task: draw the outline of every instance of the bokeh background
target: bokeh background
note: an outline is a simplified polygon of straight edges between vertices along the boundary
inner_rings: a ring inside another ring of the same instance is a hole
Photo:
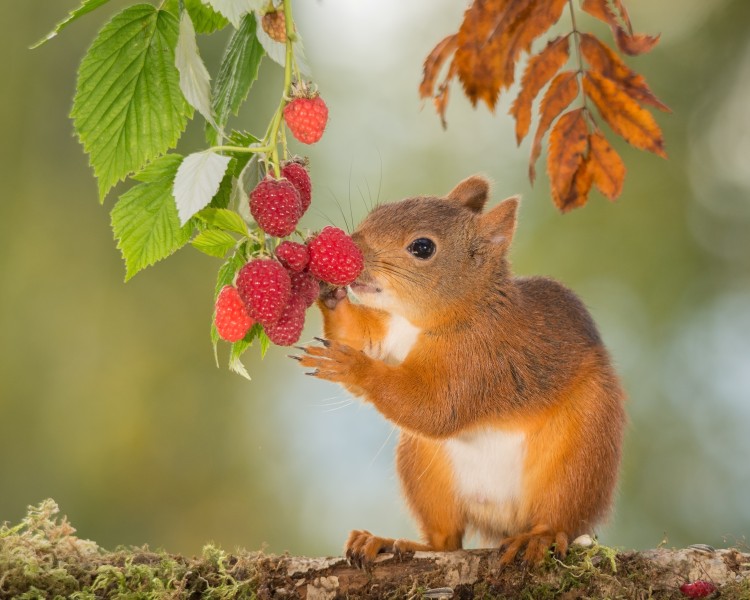
[[[53,496],[83,536],[110,548],[123,544],[145,544],[187,554],[199,553],[203,543],[313,555],[338,553],[349,529],[365,527],[386,535],[413,536],[416,531],[401,500],[393,466],[394,430],[380,415],[333,385],[310,379],[276,347],[262,361],[256,348],[245,356],[252,383],[214,365],[208,333],[217,261],[188,248],[124,284],[124,267],[112,239],[108,218],[116,193],[99,206],[95,182],[68,119],[78,62],[106,18],[130,2],[114,0],[36,51],[26,49],[77,4],[74,0],[0,1],[0,369],[0,521],[18,521],[27,506]],[[430,105],[422,106],[416,95],[422,62],[435,43],[458,26],[466,3],[453,0],[325,0],[294,3],[314,76],[331,110],[330,124],[322,143],[298,150],[311,158],[315,209],[302,222],[309,229],[360,220],[370,204],[422,193],[443,194],[465,176],[479,172],[493,178],[495,199],[520,192],[524,198],[512,259],[517,273],[553,275],[576,290],[593,312],[626,383],[630,420],[617,509],[600,536],[607,543],[629,549],[700,542],[718,545],[742,543],[750,532],[750,3],[745,0],[628,0],[636,30],[663,34],[654,52],[629,62],[675,112],[657,116],[667,139],[669,161],[617,144],[629,169],[623,194],[614,205],[594,193],[586,207],[562,217],[552,205],[544,175],[532,189],[526,177],[529,142],[516,149],[506,95],[493,116],[482,106],[474,111],[455,87],[444,133]],[[267,60],[237,124],[261,132],[277,100],[281,69]],[[214,73],[227,36],[201,40],[205,59]],[[201,125],[193,122],[181,148],[188,151],[202,148]],[[319,332],[320,319],[311,311],[304,340]],[[583,23],[611,42],[609,31],[584,18]]]

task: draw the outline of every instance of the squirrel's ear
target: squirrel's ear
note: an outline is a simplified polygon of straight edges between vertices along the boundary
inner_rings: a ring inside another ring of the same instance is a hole
[[[488,198],[490,185],[487,179],[478,175],[474,175],[462,181],[448,194],[447,199],[455,201],[476,213],[481,212]]]
[[[518,207],[520,200],[520,195],[515,195],[504,200],[494,208],[480,217],[480,230],[483,236],[491,242],[495,244],[499,244],[505,251],[509,247],[513,237],[516,225]]]

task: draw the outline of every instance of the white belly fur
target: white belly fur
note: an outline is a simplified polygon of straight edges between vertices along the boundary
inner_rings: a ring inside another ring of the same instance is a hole
[[[421,331],[405,318],[392,313],[388,326],[388,330],[384,339],[376,345],[376,347],[367,349],[367,353],[374,358],[378,358],[389,363],[399,363],[403,361],[409,353],[414,345]]]
[[[522,490],[522,476],[526,445],[524,433],[491,429],[485,429],[460,435],[445,441],[444,445],[453,465],[457,493],[465,504],[470,524],[488,538],[498,538],[513,532],[517,528],[518,512]]]

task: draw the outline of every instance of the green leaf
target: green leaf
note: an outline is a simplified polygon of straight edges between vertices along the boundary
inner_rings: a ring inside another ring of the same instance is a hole
[[[230,114],[236,114],[240,106],[247,96],[252,85],[257,78],[259,66],[265,51],[257,40],[255,16],[252,12],[244,16],[240,26],[232,35],[227,45],[218,74],[214,83],[213,96],[213,107],[217,122],[221,128],[225,125]]]
[[[196,33],[201,34],[209,34],[224,28],[228,24],[228,20],[210,6],[204,3],[200,0],[183,0],[185,8],[189,14],[195,27]],[[167,0],[163,7],[177,16],[179,13],[179,0]]]
[[[232,145],[248,147],[253,144],[260,143],[261,140],[250,133],[246,131],[242,130],[232,130],[228,137]]]
[[[234,181],[233,170],[233,166],[237,160],[232,159],[226,172],[219,186],[219,189],[210,202],[209,207],[214,208],[227,208],[231,199],[231,195]]]
[[[208,205],[217,193],[228,169],[231,157],[222,155],[209,151],[203,151],[190,154],[183,161],[176,174],[173,193],[181,223],[185,224],[192,216]]]
[[[244,255],[243,249],[241,246],[235,254],[222,265],[218,271],[217,280],[215,288],[215,293],[214,297],[217,298],[222,288],[227,285],[233,285],[237,272],[243,267],[246,262]]]
[[[198,250],[208,255],[222,258],[234,247],[237,242],[235,238],[228,233],[219,229],[208,229],[198,234],[191,242],[192,246]]]
[[[191,223],[181,228],[172,192],[172,183],[182,159],[179,154],[169,154],[155,160],[134,177],[140,183],[121,196],[111,212],[111,220],[114,233],[126,264],[126,281],[142,269],[170,255],[189,241],[193,227]]]
[[[210,227],[236,233],[246,237],[248,234],[247,226],[244,220],[234,211],[227,209],[206,208],[196,214],[196,217],[202,220]]]
[[[260,338],[262,350],[263,344],[263,338],[269,339],[264,334],[261,325],[256,322],[243,339],[232,344],[230,350],[230,354],[229,369],[234,372],[250,380],[251,379],[245,367],[240,359],[242,355],[252,344],[254,338]]]
[[[74,21],[98,8],[110,0],[83,0],[79,7],[71,11],[67,17],[56,25],[54,29],[43,38],[33,45],[30,49],[34,49],[39,47],[56,36],[61,31]]]
[[[178,21],[172,14],[147,4],[138,4],[124,10],[113,18],[101,31],[86,54],[79,69],[76,95],[71,113],[77,134],[90,158],[90,162],[99,181],[99,192],[101,202],[113,185],[174,146],[185,127],[192,110],[183,97],[179,87],[179,75],[174,63],[174,51],[178,36]]]

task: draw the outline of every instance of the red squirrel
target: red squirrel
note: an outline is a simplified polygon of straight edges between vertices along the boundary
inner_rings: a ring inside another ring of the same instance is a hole
[[[510,563],[523,551],[524,560],[537,563],[553,547],[557,556],[565,556],[570,540],[593,529],[609,511],[616,483],[625,421],[623,391],[593,320],[579,298],[560,283],[543,277],[513,277],[507,256],[515,230],[518,198],[509,198],[483,214],[489,191],[489,181],[476,175],[461,182],[445,197],[414,197],[375,208],[351,236],[364,254],[364,271],[348,289],[358,302],[351,302],[345,289],[324,290],[318,302],[324,321],[323,346],[307,346],[298,361],[316,377],[339,383],[371,404],[402,430],[397,450],[397,468],[406,499],[419,524],[423,542],[378,537],[366,531],[352,531],[344,548],[348,559],[361,566],[371,563],[379,552],[442,551],[461,549],[464,535],[474,531],[501,548],[501,564]]]

